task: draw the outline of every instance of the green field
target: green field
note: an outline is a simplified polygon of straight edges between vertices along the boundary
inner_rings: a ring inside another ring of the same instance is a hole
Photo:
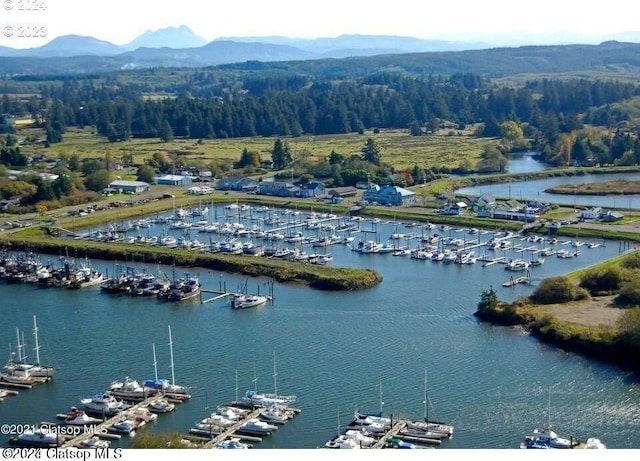
[[[422,168],[439,167],[454,168],[459,166],[463,160],[468,159],[471,166],[475,166],[485,145],[498,143],[494,138],[478,138],[471,136],[471,130],[463,131],[442,130],[433,135],[413,137],[406,131],[383,131],[376,133],[312,136],[285,138],[292,151],[294,160],[298,163],[311,163],[327,157],[334,151],[345,156],[360,153],[369,136],[376,141],[381,150],[382,161],[397,170],[411,169],[415,164]],[[69,128],[64,135],[64,141],[44,148],[40,145],[22,144],[21,151],[26,154],[43,153],[52,156],[79,154],[83,158],[103,158],[108,152],[115,160],[131,152],[135,164],[142,164],[146,158],[158,152],[163,152],[173,156],[178,155],[189,163],[198,166],[216,160],[239,161],[243,149],[259,153],[263,160],[270,159],[270,151],[276,138],[267,137],[198,140],[190,139],[178,139],[168,142],[162,142],[157,139],[135,139],[123,142],[110,143],[104,138],[92,133],[91,129]],[[19,134],[42,134],[33,129],[23,129]]]

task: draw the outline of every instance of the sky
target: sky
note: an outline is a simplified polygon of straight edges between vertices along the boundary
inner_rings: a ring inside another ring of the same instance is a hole
[[[148,30],[185,25],[207,41],[223,37],[279,35],[295,38],[335,37],[345,34],[397,35],[463,41],[488,37],[515,37],[524,42],[533,34],[552,37],[596,36],[600,38],[619,33],[640,31],[638,0],[612,0],[605,2],[570,0],[537,0],[530,2],[515,2],[508,0],[323,0],[319,1],[289,0],[44,0],[0,0],[0,45],[21,48],[40,46],[61,35],[72,34],[90,36],[119,45],[126,44]]]

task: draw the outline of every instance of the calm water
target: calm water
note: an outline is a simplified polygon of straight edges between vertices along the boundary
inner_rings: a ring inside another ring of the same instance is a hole
[[[610,196],[589,196],[558,194],[551,194],[544,191],[548,188],[560,185],[585,184],[605,182],[617,180],[640,180],[640,173],[615,173],[613,174],[593,174],[578,176],[558,177],[510,183],[485,185],[458,189],[455,193],[463,195],[480,195],[486,193],[491,193],[497,198],[523,200],[537,200],[547,203],[555,203],[570,206],[576,205],[583,206],[599,206],[611,208],[634,209],[640,209],[640,195]]]
[[[192,386],[192,399],[144,430],[185,432],[221,404],[255,386],[259,391],[298,395],[299,415],[255,448],[315,448],[335,436],[339,420],[343,427],[351,420],[354,410],[378,411],[381,384],[385,413],[415,419],[423,418],[424,370],[428,371],[429,416],[455,425],[454,438],[438,448],[516,448],[526,433],[547,420],[547,392],[551,391],[551,422],[560,435],[580,438],[599,437],[610,448],[640,448],[640,388],[638,375],[542,344],[518,330],[479,323],[473,315],[482,290],[495,286],[501,299],[510,300],[529,294],[541,278],[566,273],[617,255],[622,247],[617,242],[591,249],[582,246],[576,259],[548,257],[544,265],[532,269],[533,286],[501,287],[511,274],[498,264],[492,266],[444,264],[382,254],[360,254],[343,245],[329,247],[334,266],[369,267],[381,273],[385,280],[373,289],[352,293],[323,292],[302,286],[274,284],[275,301],[255,310],[231,311],[228,301],[161,303],[154,299],[106,295],[96,287],[77,291],[0,283],[3,315],[0,344],[15,344],[16,326],[24,331],[31,350],[32,315],[37,315],[42,360],[59,368],[55,380],[0,402],[0,421],[28,424],[54,420],[55,415],[79,403],[79,399],[107,389],[111,381],[129,376],[142,381],[154,376],[152,345],[156,346],[160,376],[170,377],[168,325],[173,334],[176,382]],[[269,281],[192,268],[189,272],[198,272],[206,289],[223,285],[233,291],[246,282],[249,292],[268,292]],[[386,240],[393,231],[422,235],[418,227],[406,228],[400,223],[362,222],[359,237]],[[471,240],[487,241],[491,234],[468,234],[466,230],[431,231]],[[113,262],[93,261],[95,267],[113,274]],[[530,253],[509,251],[503,256],[528,258]],[[515,239],[512,244],[527,248],[537,244]],[[154,274],[158,267],[137,265]],[[274,352],[276,356],[277,379],[274,383]],[[416,239],[400,243],[416,246]],[[170,274],[171,266],[160,269]]]

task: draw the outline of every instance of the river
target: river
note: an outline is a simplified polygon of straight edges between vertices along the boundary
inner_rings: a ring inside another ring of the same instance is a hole
[[[354,410],[378,411],[382,393],[384,413],[420,420],[424,412],[424,372],[428,372],[429,417],[455,425],[455,436],[437,449],[514,448],[535,427],[547,422],[548,396],[551,400],[551,422],[559,435],[581,439],[598,436],[609,448],[640,448],[640,383],[637,374],[541,343],[519,330],[480,323],[473,315],[482,290],[494,287],[503,301],[529,294],[542,278],[578,270],[619,254],[623,246],[609,242],[595,248],[580,247],[580,256],[568,260],[548,256],[544,265],[532,269],[532,284],[502,288],[510,273],[501,264],[485,267],[479,262],[472,265],[444,264],[384,254],[361,254],[344,245],[328,247],[335,267],[368,267],[384,276],[381,285],[359,292],[321,291],[298,285],[274,284],[274,300],[261,308],[238,311],[230,309],[228,301],[163,303],[151,298],[107,295],[97,287],[75,290],[0,283],[3,316],[0,344],[16,344],[16,327],[25,332],[28,350],[33,357],[31,334],[33,315],[37,315],[42,361],[58,368],[54,380],[7,398],[0,405],[0,421],[26,425],[55,420],[55,415],[79,404],[79,399],[107,389],[111,381],[129,376],[141,381],[154,377],[152,348],[155,343],[160,376],[170,378],[168,327],[172,327],[176,382],[191,386],[193,398],[143,430],[187,432],[195,423],[209,414],[217,404],[231,401],[249,389],[298,395],[295,405],[303,411],[254,448],[315,448],[331,438],[352,419]],[[483,242],[492,236],[488,232],[469,234],[467,229],[428,230],[418,227],[405,227],[403,223],[362,221],[356,239],[380,238],[384,242],[394,231],[419,236],[429,232]],[[199,274],[205,288],[236,290],[245,283],[249,291],[267,293],[271,281],[193,268],[188,271]],[[114,275],[115,262],[93,261],[94,267]],[[529,251],[505,251],[505,258],[528,257]],[[538,244],[513,238],[513,247],[530,248]],[[159,267],[137,263],[127,264],[154,274]],[[415,246],[418,239],[404,239],[400,243]],[[164,265],[159,270],[171,274],[172,268]],[[222,218],[224,210],[216,209],[215,215]]]

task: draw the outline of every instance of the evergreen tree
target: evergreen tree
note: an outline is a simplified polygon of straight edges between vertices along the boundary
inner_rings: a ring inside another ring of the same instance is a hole
[[[372,138],[368,138],[366,141],[362,151],[362,158],[363,160],[378,166],[380,165],[381,161],[380,149],[376,142]]]
[[[287,143],[278,138],[275,142],[271,152],[273,165],[274,169],[282,169],[292,163],[292,156],[291,151]]]

